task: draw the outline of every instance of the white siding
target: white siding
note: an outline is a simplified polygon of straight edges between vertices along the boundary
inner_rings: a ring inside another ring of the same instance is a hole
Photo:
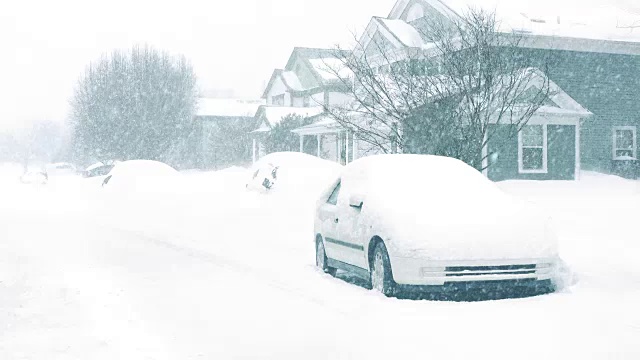
[[[321,158],[333,161],[338,161],[337,146],[338,146],[337,141],[338,141],[337,134],[325,134],[321,136]]]
[[[323,106],[325,105],[324,100],[324,92],[320,92],[311,96],[310,105],[311,106]]]
[[[303,107],[303,98],[301,97],[293,97],[293,102],[292,106],[295,107]]]
[[[290,98],[290,94],[287,89],[281,78],[277,77],[274,81],[272,85],[267,94],[267,105],[273,105],[272,101],[272,97],[278,95],[285,94],[284,106],[290,106],[291,99]]]
[[[347,103],[352,99],[350,95],[345,93],[335,92],[331,92],[329,95],[329,101],[330,105],[343,105]]]

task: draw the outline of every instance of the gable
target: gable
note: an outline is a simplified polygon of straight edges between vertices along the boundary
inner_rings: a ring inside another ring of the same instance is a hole
[[[378,31],[372,37],[364,51],[367,57],[375,57],[388,52],[390,50],[398,48],[393,44],[385,37]]]
[[[437,0],[398,0],[388,16],[389,19],[401,19],[410,22],[414,21],[425,16],[439,16],[442,18],[453,18],[459,15],[449,7],[445,2]]]
[[[292,62],[290,70],[295,73],[304,89],[308,89],[317,87],[321,85],[317,78],[310,69],[310,64],[299,56],[297,56],[295,60]]]
[[[536,86],[530,86],[518,96],[517,102],[521,104],[525,104],[533,102],[537,102],[539,97],[543,94],[540,93],[540,88]],[[542,106],[560,108],[560,106],[553,101],[549,96],[545,96],[542,100]]]
[[[288,89],[282,78],[281,73],[278,73],[276,77],[270,81],[269,85],[265,92],[263,96],[268,102],[271,97],[279,95],[286,93]]]

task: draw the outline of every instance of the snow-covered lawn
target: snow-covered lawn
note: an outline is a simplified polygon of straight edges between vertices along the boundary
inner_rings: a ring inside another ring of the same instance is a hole
[[[313,202],[303,197],[270,196],[246,191],[247,171],[238,167],[216,172],[184,174],[181,187],[135,194],[108,192],[85,179],[63,178],[43,186],[26,186],[8,178],[0,179],[0,359],[425,359],[640,359],[640,248],[637,219],[640,215],[640,187],[638,182],[585,172],[579,182],[500,182],[503,190],[536,203],[552,215],[560,238],[561,254],[574,272],[574,284],[563,292],[531,298],[467,303],[399,300],[383,297],[361,287],[321,273],[314,268],[313,225]]]

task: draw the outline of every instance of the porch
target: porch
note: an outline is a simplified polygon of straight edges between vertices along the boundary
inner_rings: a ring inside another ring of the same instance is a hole
[[[312,124],[298,128],[291,131],[299,135],[300,142],[299,152],[306,153],[325,159],[337,162],[343,165],[346,165],[359,157],[359,148],[361,145],[354,133],[342,127],[333,119],[326,117]]]

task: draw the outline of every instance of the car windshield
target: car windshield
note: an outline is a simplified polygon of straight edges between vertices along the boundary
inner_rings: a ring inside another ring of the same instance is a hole
[[[640,359],[640,0],[3,0],[0,5],[0,360],[79,359],[491,359]]]

